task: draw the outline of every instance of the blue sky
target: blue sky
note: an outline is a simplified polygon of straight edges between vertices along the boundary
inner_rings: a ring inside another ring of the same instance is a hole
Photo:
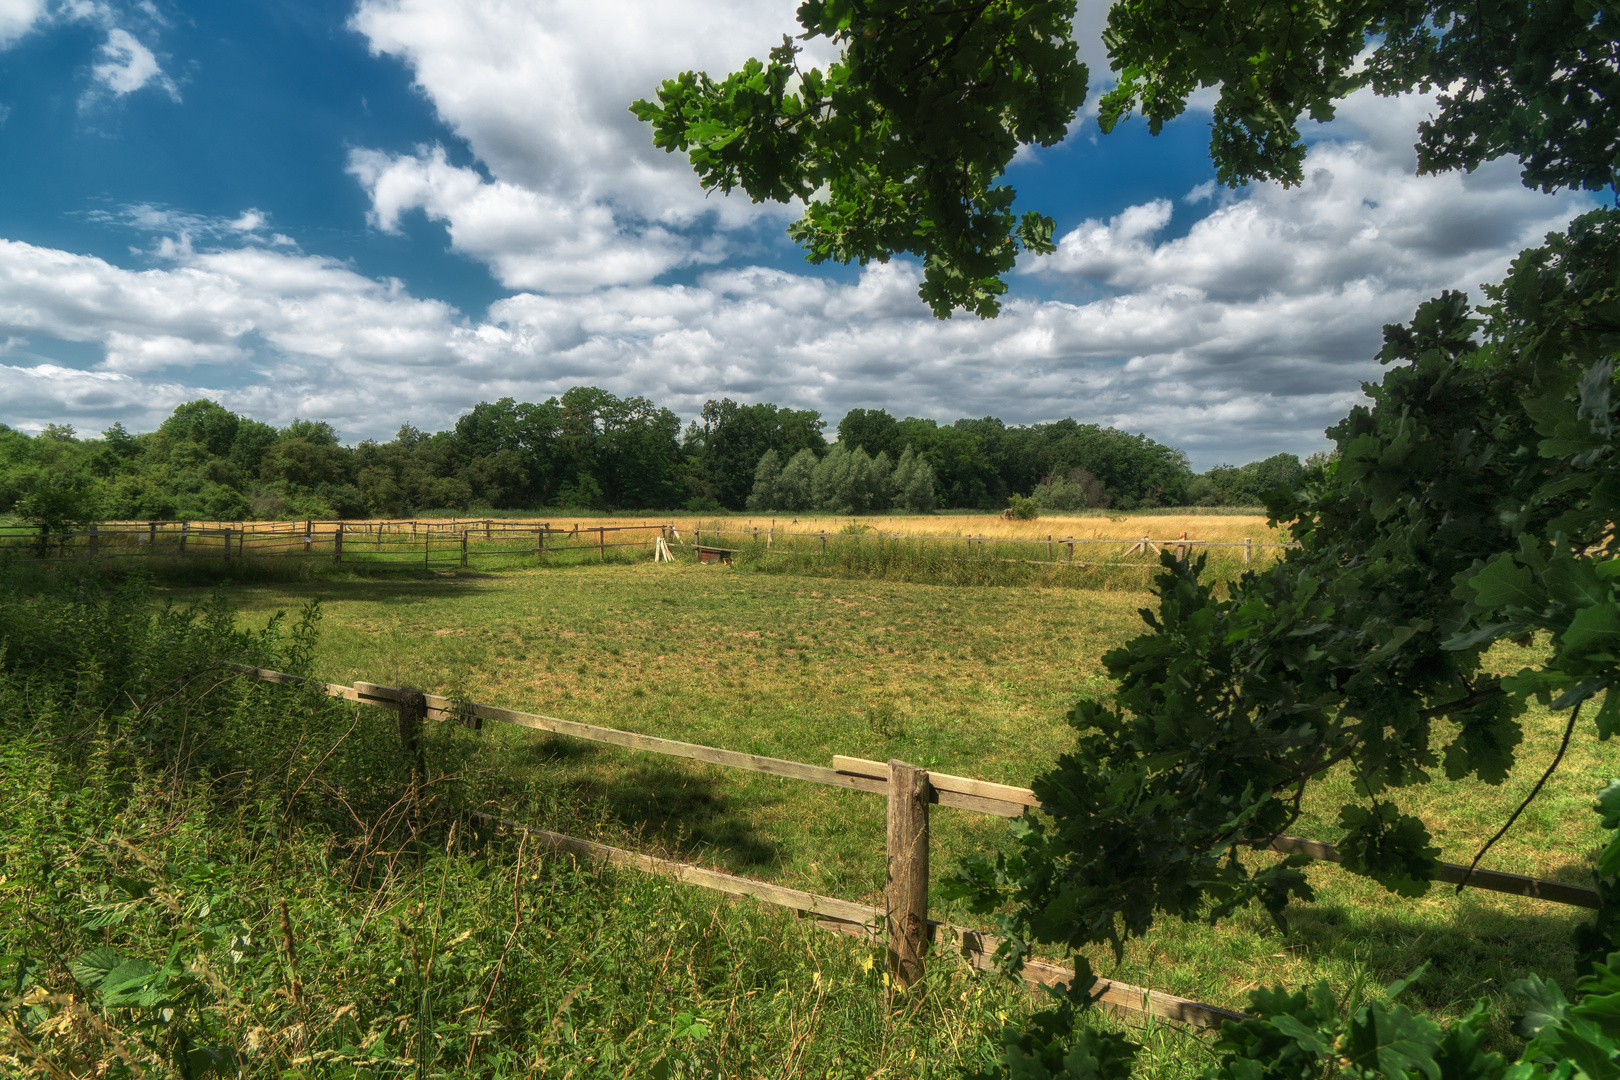
[[[461,0],[193,4],[102,0],[0,0],[0,140],[9,163],[0,206],[0,421],[25,429],[67,421],[89,434],[116,422],[145,431],[181,401],[204,396],[271,423],[306,417],[331,421],[348,440],[389,437],[402,422],[437,430],[482,398],[542,399],[581,382],[650,398],[688,417],[715,396],[819,409],[832,425],[852,406],[948,420],[989,414],[1020,423],[1065,417],[1126,427],[1188,450],[1198,467],[1320,448],[1322,430],[1356,400],[1384,323],[1404,318],[1423,296],[1496,278],[1514,253],[1589,204],[1524,191],[1509,160],[1467,176],[1415,178],[1409,145],[1429,102],[1355,97],[1314,138],[1306,185],[1217,191],[1205,152],[1208,113],[1196,106],[1156,139],[1132,122],[1106,137],[1084,116],[1061,147],[1024,154],[1009,174],[1022,202],[1058,219],[1059,253],[1021,263],[1001,319],[935,321],[917,299],[914,265],[809,268],[782,235],[795,210],[704,195],[681,158],[657,152],[625,106],[680,69],[729,70],[791,29],[793,3]],[[1083,3],[1076,30],[1097,81],[1107,76],[1097,36],[1104,8]]]

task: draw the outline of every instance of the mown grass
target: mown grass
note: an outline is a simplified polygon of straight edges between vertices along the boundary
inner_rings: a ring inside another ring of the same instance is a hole
[[[1141,629],[1136,610],[1152,599],[1140,590],[952,587],[895,581],[816,578],[683,563],[522,570],[417,580],[335,580],[237,589],[245,608],[257,616],[320,594],[327,614],[319,667],[328,678],[406,685],[590,723],[821,764],[835,754],[907,760],[935,770],[1024,785],[1070,744],[1064,715],[1076,698],[1109,693],[1100,655]],[[1311,870],[1320,900],[1296,913],[1286,934],[1259,913],[1246,913],[1220,927],[1164,924],[1117,963],[1099,954],[1092,962],[1119,979],[1237,1008],[1253,986],[1327,981],[1341,991],[1380,984],[1431,962],[1418,996],[1425,1006],[1446,1016],[1530,969],[1571,981],[1570,935],[1583,912],[1546,903],[1437,886],[1421,901],[1404,900],[1324,864]],[[513,730],[486,728],[482,737],[512,778],[546,777],[594,814],[596,836],[848,899],[875,901],[882,881],[883,807],[877,798]],[[1613,748],[1587,734],[1571,750],[1562,769],[1484,865],[1498,869],[1584,883],[1599,837],[1590,797],[1620,766]],[[1439,781],[1398,795],[1399,805],[1428,819],[1447,860],[1465,863],[1527,793],[1555,749],[1563,718],[1532,710],[1516,771],[1502,787]],[[934,813],[934,873],[947,872],[958,855],[998,844],[1005,823],[949,810]],[[1349,778],[1334,775],[1312,792],[1299,832],[1331,842]],[[1507,672],[1534,660],[1534,652],[1505,645],[1491,659]],[[511,813],[543,825],[546,808],[517,803]]]

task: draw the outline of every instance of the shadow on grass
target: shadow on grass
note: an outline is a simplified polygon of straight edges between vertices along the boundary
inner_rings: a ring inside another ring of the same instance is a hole
[[[580,739],[548,734],[542,734],[530,739],[524,739],[505,750],[514,767],[529,767],[581,763],[597,757],[603,747]]]
[[[735,872],[747,872],[778,864],[782,858],[781,845],[758,831],[751,820],[755,809],[750,800],[737,800],[721,781],[695,774],[673,762],[629,761],[613,766],[601,747],[561,738],[540,741],[522,753],[523,763],[531,768],[562,767],[566,772],[551,775],[550,785],[562,804],[574,807],[601,831],[595,839],[677,859],[722,867]],[[598,760],[607,768],[587,769]],[[587,766],[576,771],[567,766]]]
[[[1541,913],[1470,902],[1466,893],[1461,903],[1391,913],[1362,911],[1353,903],[1326,902],[1289,908],[1288,930],[1281,943],[1320,962],[1335,961],[1365,970],[1374,986],[1405,978],[1424,965],[1428,965],[1413,987],[1418,997],[1430,1006],[1448,1005],[1486,993],[1499,993],[1511,982],[1533,972],[1571,988],[1574,980],[1572,933],[1575,925],[1592,914],[1575,906],[1563,910],[1568,914]],[[1435,886],[1449,894],[1451,886]]]

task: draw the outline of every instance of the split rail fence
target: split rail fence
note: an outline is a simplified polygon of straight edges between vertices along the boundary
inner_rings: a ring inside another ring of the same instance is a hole
[[[734,897],[748,897],[798,912],[822,928],[886,944],[889,973],[903,989],[922,976],[929,946],[952,947],[969,963],[982,970],[994,970],[998,938],[987,932],[928,918],[929,806],[935,805],[1008,818],[1042,807],[1031,789],[929,771],[893,759],[887,763],[836,755],[826,767],[618,730],[366,682],[344,685],[243,665],[229,665],[242,675],[276,683],[314,685],[333,697],[398,710],[400,732],[408,752],[419,760],[419,733],[425,719],[455,722],[480,730],[485,720],[658,754],[887,797],[886,893],[883,907],[819,895],[594,842],[487,815],[476,815],[486,822],[520,832],[547,847],[582,858],[658,874]],[[1094,991],[1103,1005],[1116,1012],[1146,1015],[1206,1028],[1245,1017],[1241,1012],[1107,979],[1099,979]],[[1590,887],[1444,863],[1438,881],[1585,908],[1599,907],[1598,891]],[[1341,860],[1334,844],[1280,835],[1268,848],[1336,863]],[[1032,959],[1025,962],[1021,977],[1031,985],[1065,985],[1075,977],[1071,968]]]
[[[328,559],[338,563],[372,562],[422,566],[469,565],[474,558],[532,556],[539,559],[571,552],[593,553],[605,562],[609,548],[651,548],[656,536],[667,535],[670,525],[560,526],[551,523],[494,519],[450,520],[353,521],[308,519],[298,522],[193,523],[156,521],[95,523],[78,530],[55,532],[27,527],[0,528],[0,550],[37,561],[90,561],[132,558],[166,558],[234,560],[286,556]]]
[[[1245,538],[1235,541],[1190,540],[1185,531],[1176,539],[1154,539],[1147,533],[1133,539],[1121,539],[1049,535],[1043,540],[1037,537],[1005,537],[982,535],[939,536],[868,529],[859,532],[797,531],[776,527],[774,521],[770,526],[736,529],[696,526],[692,545],[682,545],[705,551],[703,537],[719,538],[728,537],[741,538],[767,553],[783,553],[804,549],[803,541],[808,540],[810,549],[828,553],[829,542],[850,542],[865,538],[934,543],[950,547],[961,546],[964,556],[1035,565],[1080,568],[1114,566],[1138,568],[1158,566],[1157,557],[1164,549],[1174,550],[1178,558],[1187,558],[1197,550],[1212,551],[1228,549],[1242,554],[1243,563],[1251,563],[1267,551],[1299,547],[1298,542],[1268,542]],[[1078,544],[1084,557],[1087,545],[1121,549],[1110,559],[1075,559]],[[1124,561],[1136,554],[1153,557],[1149,563]],[[1026,557],[1008,558],[1000,554],[1010,549]],[[1044,546],[1046,559],[1038,558]]]
[[[698,524],[687,543],[672,524],[559,526],[547,521],[480,519],[369,521],[324,520],[218,523],[166,521],[96,523],[64,533],[26,526],[0,527],[0,550],[36,561],[88,561],[133,558],[239,559],[294,556],[354,563],[367,562],[467,567],[476,559],[532,556],[536,559],[573,552],[594,553],[604,562],[609,549],[640,548],[653,553],[660,537],[668,548],[689,548],[702,562],[735,554],[741,549],[720,544],[741,539],[762,556],[807,552],[829,554],[829,543],[859,543],[863,539],[905,541],[939,545],[947,552],[960,546],[961,557],[1030,565],[1076,568],[1117,567],[1152,571],[1162,549],[1172,549],[1182,559],[1199,550],[1240,552],[1245,565],[1270,552],[1298,545],[1287,543],[1188,539],[1157,540],[1148,535],[1124,539],[1048,535],[1046,539],[965,535],[956,537],[873,531],[854,533],[763,528],[728,529]],[[1085,558],[1089,551],[1104,552],[1115,548],[1107,558]]]

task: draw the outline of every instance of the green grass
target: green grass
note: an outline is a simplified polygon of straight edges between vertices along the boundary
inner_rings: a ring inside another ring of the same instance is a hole
[[[1109,692],[1099,656],[1141,628],[1136,610],[1151,599],[1141,591],[963,587],[752,573],[740,568],[640,564],[401,580],[339,580],[242,587],[234,594],[255,617],[319,594],[326,613],[318,667],[329,679],[405,685],[563,718],[814,763],[836,754],[901,759],[935,770],[1024,785],[1070,743],[1063,715],[1077,697]],[[1324,864],[1311,871],[1321,899],[1296,914],[1286,935],[1254,912],[1216,928],[1166,923],[1129,950],[1122,965],[1094,956],[1098,968],[1120,979],[1239,1008],[1246,990],[1265,983],[1382,984],[1430,960],[1419,1000],[1444,1016],[1529,970],[1571,980],[1569,934],[1583,912],[1550,904],[1437,886],[1421,901],[1403,900]],[[522,785],[543,777],[591,813],[596,836],[839,897],[873,901],[882,884],[883,802],[873,797],[509,729],[487,728],[482,736],[510,783],[511,814],[544,825],[545,807],[522,804]],[[1589,735],[1573,746],[1562,770],[1486,863],[1493,868],[1584,883],[1599,838],[1590,796],[1620,763]],[[1518,769],[1500,789],[1442,780],[1400,795],[1396,802],[1429,820],[1448,860],[1466,863],[1534,783],[1557,743],[1559,721],[1540,711],[1530,714]],[[935,876],[965,852],[993,847],[1004,834],[1004,822],[949,810],[934,811]],[[1349,780],[1335,775],[1313,792],[1300,833],[1328,841]],[[1506,671],[1530,661],[1529,651],[1506,647],[1492,658]]]
[[[216,677],[221,656],[250,655],[280,668],[300,668],[310,637],[296,630],[237,637],[227,605],[212,598],[199,613],[158,606],[138,590],[104,591],[24,578],[0,566],[0,869],[0,1075],[31,1078],[235,1075],[279,1080],[453,1077],[944,1077],[988,1062],[1000,1024],[1025,1018],[1031,998],[941,952],[918,990],[899,999],[886,991],[876,951],[776,909],[552,855],[517,837],[470,827],[465,810],[497,787],[524,801],[540,820],[577,834],[612,834],[620,825],[600,804],[585,804],[561,770],[534,770],[520,783],[503,770],[512,746],[455,726],[433,725],[424,741],[428,782],[416,798],[389,713],[294,688]],[[1199,1059],[1183,1037],[1163,1029],[1144,1033],[1151,1075],[1192,1076]]]

